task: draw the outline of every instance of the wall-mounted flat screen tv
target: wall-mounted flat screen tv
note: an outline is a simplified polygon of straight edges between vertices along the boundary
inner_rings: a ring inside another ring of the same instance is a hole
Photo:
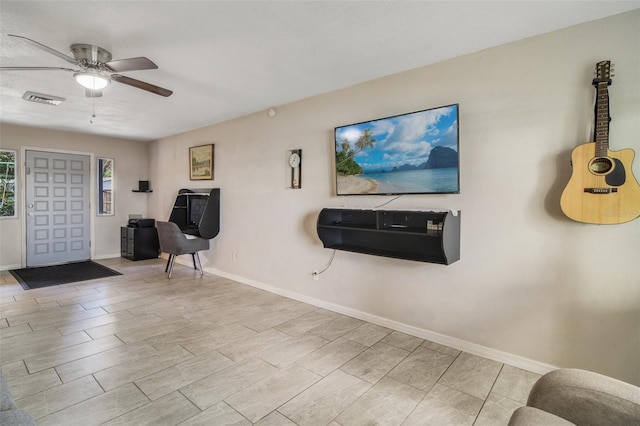
[[[337,195],[385,195],[408,194],[452,194],[459,193],[459,143],[458,104],[449,105],[335,128],[335,159]]]

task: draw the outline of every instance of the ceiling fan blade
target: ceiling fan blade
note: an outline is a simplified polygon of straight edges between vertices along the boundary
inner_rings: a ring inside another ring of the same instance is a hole
[[[98,97],[102,97],[102,91],[100,90],[96,90],[85,88],[85,93],[86,97],[93,98]]]
[[[23,66],[19,66],[17,67],[0,67],[0,71],[40,71],[61,70],[71,72],[77,72],[80,70],[74,70],[69,68],[59,67],[43,67]]]
[[[36,47],[58,57],[70,63],[77,65],[79,62],[74,58],[63,53],[57,51],[49,47],[28,38],[19,35],[7,34],[9,36],[19,38],[26,41],[30,43]]]
[[[173,91],[138,80],[132,78],[117,74],[113,74],[109,77],[114,81],[128,85],[153,93],[166,97],[170,96],[173,92]]]
[[[118,60],[109,61],[104,64],[109,71],[116,72],[121,72],[141,70],[152,69],[156,69],[159,67],[153,62],[145,57],[136,57],[138,58],[133,58]]]

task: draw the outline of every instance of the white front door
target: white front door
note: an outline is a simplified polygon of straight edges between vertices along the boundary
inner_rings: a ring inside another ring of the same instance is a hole
[[[28,267],[57,264],[90,259],[90,156],[82,155],[35,151],[26,151],[26,240],[27,244],[26,263]]]

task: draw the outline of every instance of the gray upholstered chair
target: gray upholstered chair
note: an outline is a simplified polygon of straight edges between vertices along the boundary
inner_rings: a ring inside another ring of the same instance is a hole
[[[198,269],[202,277],[203,272],[198,252],[204,250],[208,250],[210,246],[208,239],[198,238],[188,238],[180,229],[177,224],[170,222],[165,222],[157,221],[156,225],[158,233],[158,237],[161,251],[169,254],[169,258],[165,270],[168,274],[168,278],[171,278],[174,263],[177,256],[185,254],[191,254],[193,259],[194,269]]]
[[[595,373],[583,370],[573,369],[559,369],[548,373],[539,379],[533,387],[528,397],[527,406],[518,408],[513,414],[508,424],[510,426],[530,426],[539,425],[552,426],[573,425],[584,426],[599,425],[636,426],[640,425],[640,388],[628,383]]]
[[[7,383],[4,378],[0,370],[0,425],[7,426],[20,426],[35,425],[32,417],[26,412],[17,408],[13,397]]]

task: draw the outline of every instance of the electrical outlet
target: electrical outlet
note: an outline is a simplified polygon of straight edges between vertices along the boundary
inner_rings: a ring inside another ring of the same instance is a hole
[[[233,262],[237,262],[238,260],[238,253],[234,251],[233,253],[232,251],[232,260]]]
[[[312,277],[314,281],[318,281],[319,279],[319,275],[320,275],[318,271],[316,270],[315,269],[312,273]]]

